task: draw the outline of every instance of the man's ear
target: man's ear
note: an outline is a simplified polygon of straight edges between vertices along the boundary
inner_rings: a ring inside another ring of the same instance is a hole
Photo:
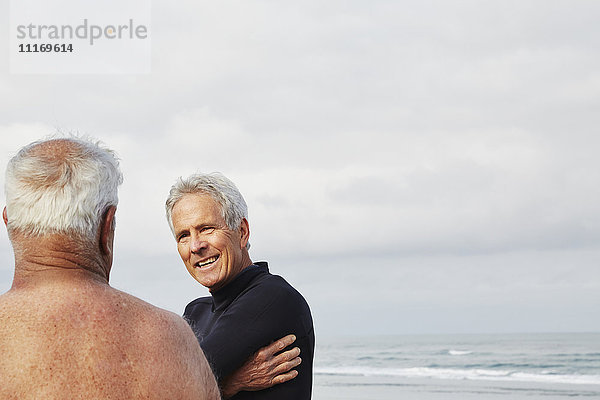
[[[249,228],[249,224],[246,218],[243,218],[240,224],[241,244],[241,248],[246,248],[246,246],[249,240],[250,231]]]
[[[6,226],[7,226],[8,222],[7,212],[6,205],[3,210],[2,216],[3,214],[3,220]]]
[[[105,212],[102,218],[100,226],[100,249],[103,254],[108,254],[112,252],[112,247],[114,236],[114,221],[116,209],[116,206],[110,206]]]

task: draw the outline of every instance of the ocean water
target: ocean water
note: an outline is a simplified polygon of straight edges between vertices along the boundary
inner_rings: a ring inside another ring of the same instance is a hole
[[[446,335],[345,337],[341,338],[318,338],[316,347],[313,398],[317,400],[357,399],[380,400],[413,399],[420,400],[487,399],[600,399],[600,333],[579,333],[575,334]]]

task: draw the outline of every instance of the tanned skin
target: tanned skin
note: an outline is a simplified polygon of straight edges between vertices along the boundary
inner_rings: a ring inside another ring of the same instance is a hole
[[[115,208],[111,206],[103,217],[95,243],[75,240],[68,235],[52,234],[39,237],[31,237],[8,231],[15,253],[15,273],[12,288],[0,298],[0,398],[20,400],[105,399],[148,399],[215,400],[221,398],[213,375],[193,333],[186,322],[179,316],[148,304],[139,299],[110,287],[108,281],[113,255],[113,223]],[[4,223],[10,218],[4,209]]]

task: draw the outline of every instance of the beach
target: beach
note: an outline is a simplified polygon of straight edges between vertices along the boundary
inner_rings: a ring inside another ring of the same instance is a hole
[[[403,336],[343,338],[324,340],[317,346],[313,398],[317,400],[359,399],[380,400],[404,399],[427,400],[450,400],[467,399],[492,400],[509,399],[513,400],[542,399],[600,398],[600,334],[512,334],[508,335],[469,335]]]
[[[435,380],[427,378],[412,378],[372,377],[340,376],[334,377],[317,375],[315,379],[313,394],[314,400],[389,400],[396,399],[425,400],[491,400],[502,399],[520,400],[543,399],[570,399],[574,397],[589,398],[600,398],[600,385],[583,385],[551,384],[535,385],[525,382],[514,382],[510,383],[486,381],[450,380]]]

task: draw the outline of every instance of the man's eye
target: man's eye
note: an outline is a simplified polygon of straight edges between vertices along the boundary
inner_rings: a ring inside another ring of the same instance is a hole
[[[182,233],[184,234],[181,234],[177,237],[177,241],[180,242],[185,239],[189,236],[187,233]]]
[[[212,233],[214,231],[214,227],[205,227],[203,228],[202,228],[201,232],[204,233]]]

